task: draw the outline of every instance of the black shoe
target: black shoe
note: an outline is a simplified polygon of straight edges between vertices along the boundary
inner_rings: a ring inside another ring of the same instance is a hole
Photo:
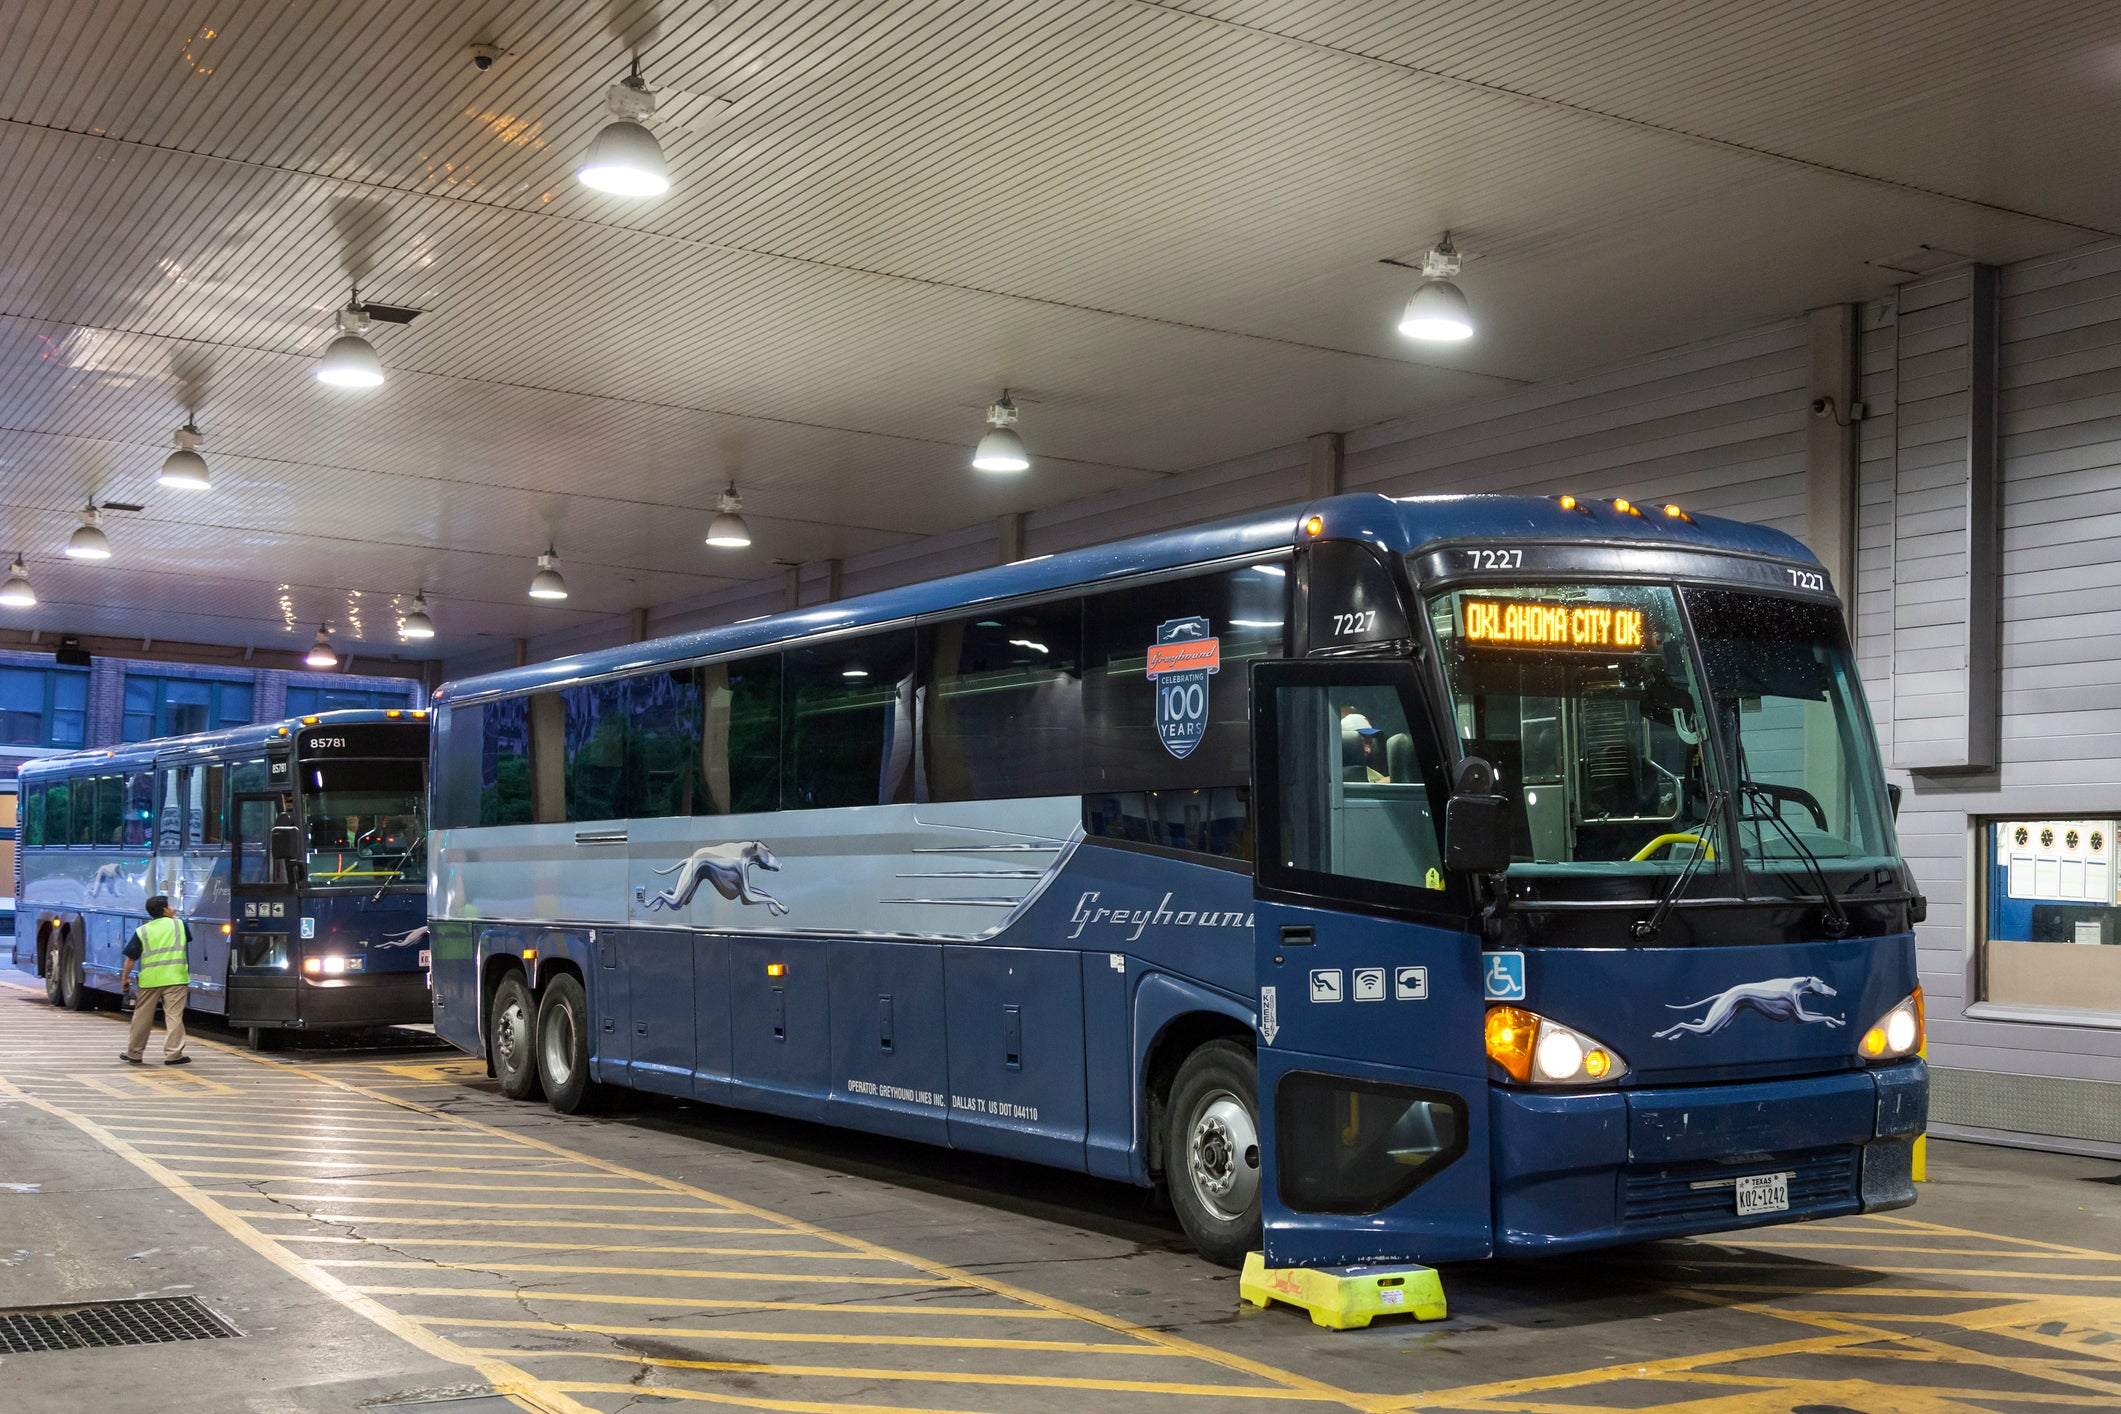
[[[165,1066],[178,1066],[192,1064],[193,1058],[187,1055],[181,1055],[174,1058],[165,1060]]]
[[[144,1065],[144,1059],[133,1057],[128,1054],[121,1053],[119,1059],[128,1064],[137,1066]]]

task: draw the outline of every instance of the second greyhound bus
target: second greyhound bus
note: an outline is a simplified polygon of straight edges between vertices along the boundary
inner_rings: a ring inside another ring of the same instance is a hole
[[[123,949],[152,895],[165,894],[192,934],[189,1010],[247,1029],[254,1045],[269,1045],[285,1031],[427,1022],[430,1017],[426,936],[426,710],[345,710],[43,758],[22,766],[14,960],[42,975],[49,1000],[70,1009],[116,1003]]]
[[[507,1092],[576,1110],[616,1084],[1036,1161],[1143,1185],[1162,1184],[1202,1253],[1231,1264],[1262,1243],[1270,1266],[1440,1260],[1550,1252],[1910,1204],[1912,1151],[1927,1105],[1912,927],[1924,908],[1894,841],[1890,801],[1834,587],[1801,544],[1774,530],[1612,500],[1348,496],[449,684],[436,694],[432,892],[436,1029],[493,1066]]]

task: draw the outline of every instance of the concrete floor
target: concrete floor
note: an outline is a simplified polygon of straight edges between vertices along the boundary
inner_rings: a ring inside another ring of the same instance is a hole
[[[1329,1334],[1294,1311],[1243,1306],[1232,1275],[1192,1258],[1174,1225],[1135,1191],[1038,1169],[663,1100],[638,1100],[596,1119],[503,1100],[476,1063],[422,1039],[255,1057],[207,1038],[186,1070],[121,1068],[119,1018],[53,1012],[23,976],[0,967],[0,1308],[159,1294],[194,1294],[244,1333],[237,1339],[0,1357],[0,1411],[41,1411],[620,1410],[667,1402],[782,1410],[1257,1409],[1265,1405],[1535,1413],[1623,1409],[1675,1414],[1958,1414],[2121,1408],[2121,1164],[1938,1143],[1921,1205],[1899,1214],[1771,1230],[1751,1239],[1667,1243],[1569,1261],[1447,1269],[1450,1320]]]

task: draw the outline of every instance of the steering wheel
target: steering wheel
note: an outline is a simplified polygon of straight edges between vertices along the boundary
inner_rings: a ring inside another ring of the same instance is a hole
[[[1688,832],[1660,834],[1631,856],[1631,862],[1644,862],[1660,850],[1674,844],[1690,843],[1704,848],[1707,860],[1713,862],[1716,858],[1713,844],[1706,843],[1701,835]]]
[[[1786,800],[1799,804],[1807,810],[1819,831],[1823,833],[1830,833],[1826,815],[1818,798],[1804,788],[1746,779],[1743,783],[1743,790],[1764,794],[1779,802]]]

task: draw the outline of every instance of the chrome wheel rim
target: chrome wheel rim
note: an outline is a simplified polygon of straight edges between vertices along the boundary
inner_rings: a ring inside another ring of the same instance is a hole
[[[525,1061],[527,1049],[528,1018],[526,1010],[519,1001],[511,1001],[499,1010],[495,1020],[494,1037],[496,1056],[501,1068],[511,1072],[519,1070]]]
[[[571,1076],[575,1034],[575,1023],[570,1010],[564,1006],[554,1006],[548,1013],[544,1025],[541,1049],[541,1059],[545,1076],[553,1085],[564,1086]]]
[[[1246,1217],[1260,1190],[1259,1142],[1256,1124],[1245,1102],[1229,1091],[1216,1091],[1202,1100],[1189,1127],[1187,1163],[1192,1187],[1203,1207],[1220,1222],[1234,1222]]]

